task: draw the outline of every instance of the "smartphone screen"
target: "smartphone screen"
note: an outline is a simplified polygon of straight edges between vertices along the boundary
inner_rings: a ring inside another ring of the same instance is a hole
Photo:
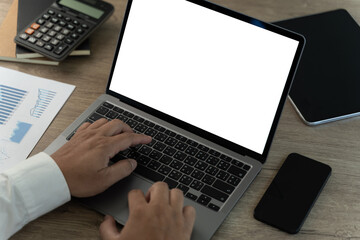
[[[300,229],[321,191],[325,185],[331,173],[331,167],[327,165],[303,156],[292,152],[287,158],[262,198],[255,209],[254,213],[254,217],[258,220],[278,228],[289,233],[297,233]]]

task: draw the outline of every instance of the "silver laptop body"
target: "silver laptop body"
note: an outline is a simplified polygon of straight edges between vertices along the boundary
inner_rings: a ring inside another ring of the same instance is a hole
[[[197,214],[192,239],[210,239],[262,168],[267,156],[305,41],[302,36],[260,21],[203,0],[129,0],[122,26],[106,93],[102,95],[65,130],[44,152],[51,154],[65,144],[79,126],[97,113],[99,106],[112,106],[139,117],[144,121],[153,123],[177,136],[181,136],[191,143],[195,142],[204,149],[212,149],[208,156],[216,157],[216,165],[208,159],[202,159],[206,164],[205,175],[209,174],[208,166],[217,167],[222,162],[221,168],[215,173],[214,178],[222,172],[223,180],[215,180],[222,185],[234,187],[225,200],[212,194],[210,202],[200,202],[199,197],[206,195],[203,186],[192,188],[192,183],[188,183],[184,204],[195,206]],[[133,189],[142,189],[145,194],[153,182],[135,172],[100,195],[79,200],[88,206],[102,213],[112,215],[120,224],[125,224],[128,217],[127,193]],[[246,168],[246,175],[234,176],[234,170]],[[209,188],[216,188],[220,195],[226,193],[213,185],[208,182]],[[176,160],[183,166],[188,165],[186,160]],[[190,165],[190,169],[196,169],[196,164]],[[239,180],[234,184],[230,177]]]

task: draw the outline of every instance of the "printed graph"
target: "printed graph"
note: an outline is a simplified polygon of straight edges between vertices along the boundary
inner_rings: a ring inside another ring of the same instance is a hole
[[[14,129],[11,138],[10,136],[10,141],[16,143],[20,143],[21,141],[29,130],[31,127],[33,125],[25,122],[19,122],[21,121],[17,122],[16,128]]]
[[[30,114],[31,116],[36,118],[40,118],[43,113],[47,108],[51,101],[52,101],[56,94],[56,92],[44,89],[38,89],[38,98],[34,107],[30,110]]]
[[[16,109],[23,100],[27,93],[27,91],[0,84],[0,125],[5,125]]]

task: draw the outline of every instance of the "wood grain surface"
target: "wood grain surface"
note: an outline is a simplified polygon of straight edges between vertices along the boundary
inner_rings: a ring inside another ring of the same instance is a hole
[[[262,171],[216,233],[213,239],[354,239],[360,239],[360,117],[353,118],[314,127],[306,126],[299,118],[291,104],[287,101],[267,160]],[[51,79],[71,84],[76,85],[75,91],[59,113],[34,149],[32,154],[36,154],[44,149],[83,111],[105,90],[112,59],[126,4],[126,0],[106,0],[115,6],[115,11],[111,18],[97,31],[91,37],[91,56],[77,57],[70,57],[58,66],[47,66],[28,64],[0,62],[0,66]],[[253,216],[253,210],[288,154],[296,152],[330,165],[333,171],[332,175],[310,214],[301,231],[295,235],[289,235],[255,220]],[[98,228],[103,218],[101,214],[86,208],[73,200],[66,204],[30,223],[12,237],[11,240],[40,239],[99,239]],[[213,2],[243,13],[269,22],[341,8],[346,9],[360,24],[360,0],[354,0],[232,0],[214,0]],[[4,19],[11,3],[9,0],[0,0],[0,22]]]

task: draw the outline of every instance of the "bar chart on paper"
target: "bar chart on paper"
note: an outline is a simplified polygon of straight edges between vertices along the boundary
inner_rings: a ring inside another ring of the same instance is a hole
[[[41,116],[47,108],[50,103],[54,98],[56,96],[56,92],[44,89],[38,89],[38,98],[34,107],[30,110],[30,114],[31,116],[36,118],[40,118]]]
[[[8,86],[4,85],[0,85],[0,125],[5,125],[16,110],[19,106],[28,92],[27,91]]]

